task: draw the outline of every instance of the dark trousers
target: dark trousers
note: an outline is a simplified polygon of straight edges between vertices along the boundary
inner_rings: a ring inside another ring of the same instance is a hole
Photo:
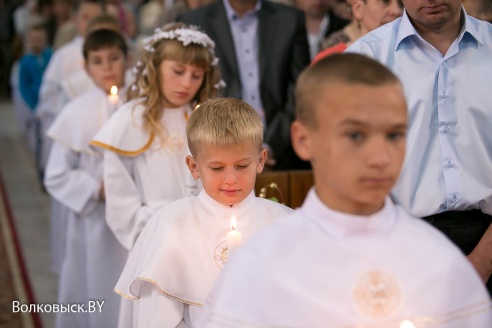
[[[480,240],[492,221],[492,216],[483,213],[479,210],[472,210],[468,211],[449,211],[422,218],[445,234],[450,240],[458,246],[465,255],[467,255],[471,253]],[[489,279],[487,283],[487,288],[491,296],[492,294],[492,279]]]

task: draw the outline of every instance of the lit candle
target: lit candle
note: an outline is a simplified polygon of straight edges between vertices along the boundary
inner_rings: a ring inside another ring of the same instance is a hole
[[[401,322],[400,327],[401,328],[415,328],[415,327],[411,321],[409,320],[405,320]]]
[[[117,107],[119,102],[118,89],[116,86],[112,86],[110,90],[110,94],[108,100],[109,98],[109,102],[114,109]]]
[[[235,250],[240,247],[240,246],[242,242],[242,237],[241,233],[236,230],[236,220],[235,216],[232,216],[231,221],[231,226],[232,230],[231,231],[227,233],[227,241],[228,257],[230,257]]]

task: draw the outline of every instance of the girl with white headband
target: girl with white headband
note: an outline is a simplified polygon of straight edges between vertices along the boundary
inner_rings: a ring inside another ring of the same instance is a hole
[[[132,248],[138,236],[149,219],[159,208],[186,195],[197,194],[200,188],[191,176],[184,161],[189,152],[186,137],[186,122],[194,107],[204,101],[215,96],[222,83],[219,76],[218,61],[214,54],[214,42],[205,34],[194,27],[177,23],[155,31],[153,35],[144,40],[144,46],[134,69],[137,78],[127,91],[128,102],[117,111],[92,140],[91,145],[104,148],[104,187],[106,202],[106,221],[120,243],[128,250]]]

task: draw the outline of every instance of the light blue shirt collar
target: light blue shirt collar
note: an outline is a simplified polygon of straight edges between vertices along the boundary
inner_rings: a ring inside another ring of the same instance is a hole
[[[395,51],[399,50],[400,44],[407,38],[414,35],[421,38],[415,28],[412,24],[405,9],[398,29],[398,33],[396,39],[395,47]],[[461,17],[465,17],[464,25],[458,37],[458,42],[462,42],[461,41],[466,31],[468,33],[481,45],[485,44],[484,43],[478,32],[475,25],[472,23],[463,6],[461,7],[462,12]]]
[[[226,10],[227,17],[229,21],[233,21],[233,20],[238,18],[238,17],[235,12],[230,3],[229,0],[223,0],[224,5]],[[245,16],[256,14],[259,12],[262,6],[262,0],[258,0],[256,6],[251,10],[245,13]]]

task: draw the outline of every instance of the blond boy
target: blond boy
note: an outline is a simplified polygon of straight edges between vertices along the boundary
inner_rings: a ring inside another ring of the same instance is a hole
[[[297,118],[291,129],[294,148],[300,157],[312,163],[315,185],[299,210],[260,232],[237,252],[213,289],[200,327],[484,327],[490,327],[492,323],[489,298],[478,276],[466,259],[445,237],[424,222],[412,218],[392,202],[388,195],[399,174],[404,157],[407,115],[402,86],[394,74],[376,61],[359,55],[338,54],[325,58],[302,73],[296,88]]]
[[[194,178],[202,180],[203,188],[199,196],[185,198],[165,206],[152,217],[143,230],[131,252],[124,270],[115,288],[117,293],[132,301],[132,318],[120,319],[120,327],[195,327],[195,321],[216,278],[231,255],[231,249],[240,246],[241,241],[247,240],[256,232],[291,211],[288,207],[254,196],[256,173],[262,172],[266,158],[266,150],[262,148],[263,125],[255,110],[244,102],[236,99],[215,99],[202,104],[190,117],[187,126],[187,139],[192,156],[187,156],[186,162]],[[237,225],[231,234],[231,218],[236,217]]]

